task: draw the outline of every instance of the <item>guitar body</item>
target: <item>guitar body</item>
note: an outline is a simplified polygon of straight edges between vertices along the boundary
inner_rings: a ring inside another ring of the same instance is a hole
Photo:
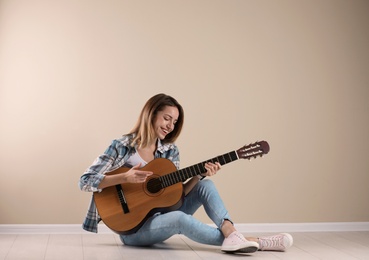
[[[170,160],[162,158],[157,158],[141,169],[147,171],[152,171],[153,175],[149,176],[145,183],[125,183],[117,186],[121,186],[121,192],[128,209],[124,210],[122,207],[122,199],[119,198],[119,192],[116,186],[108,187],[99,192],[94,192],[94,200],[99,214],[105,224],[116,233],[121,234],[129,234],[134,233],[143,225],[147,218],[158,212],[169,212],[177,209],[182,205],[183,197],[183,187],[182,183],[177,183],[168,187],[156,191],[148,190],[148,183],[154,179],[177,170],[175,166]],[[112,172],[106,173],[106,175],[112,175],[128,171],[129,168],[122,167]]]

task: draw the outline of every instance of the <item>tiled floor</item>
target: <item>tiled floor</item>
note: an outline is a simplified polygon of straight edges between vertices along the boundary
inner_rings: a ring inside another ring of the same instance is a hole
[[[291,233],[294,238],[294,245],[286,252],[257,252],[253,254],[239,254],[235,255],[222,253],[218,247],[199,244],[179,235],[172,237],[164,243],[147,248],[137,248],[122,245],[117,234],[0,234],[0,259],[15,260],[25,259],[29,260],[34,259],[61,259],[65,260],[70,259],[76,260],[83,259],[91,260],[92,259],[107,259],[111,260],[118,259],[209,259],[239,259],[239,257],[246,257],[249,259],[271,259],[302,260],[321,259],[334,260],[369,259],[369,232],[312,232],[308,233]]]

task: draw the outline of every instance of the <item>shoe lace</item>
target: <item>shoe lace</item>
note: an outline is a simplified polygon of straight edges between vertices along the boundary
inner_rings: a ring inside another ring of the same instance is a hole
[[[279,235],[274,235],[276,236],[272,236],[265,238],[259,238],[261,249],[279,249],[284,248],[283,241],[283,236]]]

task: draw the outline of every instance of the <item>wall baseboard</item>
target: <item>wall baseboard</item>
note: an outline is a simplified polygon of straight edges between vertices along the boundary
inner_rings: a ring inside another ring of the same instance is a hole
[[[235,224],[236,228],[243,233],[256,233],[258,232],[263,233],[274,232],[272,233],[279,232],[332,232],[365,231],[369,231],[369,222],[316,222],[312,223],[268,223],[246,224]]]
[[[337,232],[360,231],[369,231],[369,222],[321,222],[317,223],[265,223],[243,224],[235,224],[236,228],[243,233],[262,233],[297,232]],[[93,234],[83,230],[80,224],[0,224],[0,234]],[[99,233],[113,233],[110,229],[103,224],[99,224]]]

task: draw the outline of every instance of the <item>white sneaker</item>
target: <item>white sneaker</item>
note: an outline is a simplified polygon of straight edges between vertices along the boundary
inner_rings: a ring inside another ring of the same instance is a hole
[[[253,253],[257,251],[259,247],[258,243],[256,242],[246,240],[246,239],[240,232],[236,231],[232,232],[227,238],[224,239],[221,249],[223,252],[230,253],[242,252],[243,253]]]
[[[281,234],[265,237],[263,237],[259,238],[259,246],[260,246],[259,250],[266,251],[285,251],[290,247],[292,246],[293,242],[293,238],[290,234],[286,233],[281,233]]]

